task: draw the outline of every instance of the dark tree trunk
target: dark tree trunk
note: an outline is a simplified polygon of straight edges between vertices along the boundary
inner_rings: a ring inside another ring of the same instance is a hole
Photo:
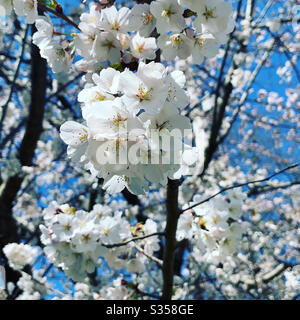
[[[31,64],[32,68],[31,75],[31,99],[25,132],[21,144],[18,154],[18,158],[22,166],[31,166],[34,157],[35,151],[40,135],[43,130],[42,126],[44,114],[45,97],[47,84],[47,68],[46,61],[40,57],[39,50],[33,43],[31,46]],[[24,178],[22,174],[17,174],[10,177],[6,182],[0,197],[0,253],[1,263],[6,265],[6,278],[8,283],[9,281],[16,283],[19,277],[19,273],[14,271],[7,266],[7,262],[2,250],[5,245],[12,242],[20,242],[20,237],[16,221],[12,215],[13,206]],[[35,27],[32,25],[32,33],[35,32]]]

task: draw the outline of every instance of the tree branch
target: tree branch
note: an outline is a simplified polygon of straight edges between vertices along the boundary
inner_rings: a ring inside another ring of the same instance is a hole
[[[23,55],[24,55],[27,37],[28,30],[28,26],[27,26],[23,37],[21,51],[20,56],[17,62],[17,66],[14,75],[11,85],[10,92],[6,102],[2,108],[2,112],[0,122],[0,142],[1,140],[2,132],[4,120],[6,116],[9,103],[11,100],[14,90],[16,86],[16,82],[19,74],[20,69],[23,59]]]
[[[110,244],[104,244],[102,243],[101,245],[107,248],[112,248],[125,246],[131,242],[133,242],[145,239],[150,237],[157,236],[163,236],[166,234],[163,232],[158,232],[154,233],[146,235],[139,237],[135,237],[131,239],[120,243]]]
[[[47,11],[64,20],[69,24],[76,28],[77,30],[81,31],[77,24],[75,23],[70,19],[62,13],[60,13],[40,3],[38,3],[39,8],[45,11]]]
[[[26,128],[18,154],[18,158],[22,166],[30,166],[34,157],[36,146],[42,130],[42,125],[44,113],[45,98],[47,82],[46,78],[47,74],[47,66],[46,61],[40,57],[39,50],[33,43],[31,46],[31,62],[32,66],[31,77],[31,102],[29,108],[29,114],[27,120]],[[6,261],[4,254],[2,252],[3,247],[8,243],[18,241],[18,232],[17,224],[12,214],[13,205],[19,191],[24,178],[24,176],[20,174],[16,174],[7,179],[0,197],[0,256]],[[7,280],[15,283],[17,280],[19,275],[14,272],[7,267]],[[32,29],[32,33],[34,32],[35,28],[33,25]]]
[[[166,204],[167,210],[167,221],[165,233],[165,243],[163,263],[163,290],[161,300],[171,300],[172,296],[173,288],[174,266],[174,255],[176,247],[176,233],[180,211],[179,213],[178,203],[179,181],[169,179],[168,183]]]
[[[269,272],[264,274],[262,277],[258,278],[258,277],[253,280],[250,279],[243,282],[245,284],[246,284],[248,290],[252,288],[258,287],[262,285],[262,284],[266,284],[268,283],[285,271],[287,269],[293,266],[293,265],[282,263],[278,265],[275,268]]]
[[[248,192],[248,196],[258,195],[262,193],[272,192],[273,191],[281,189],[285,189],[295,185],[300,185],[300,181],[292,181],[292,182],[279,185],[271,186],[273,185],[259,186],[255,186]]]
[[[212,199],[218,195],[226,191],[237,188],[245,186],[247,186],[250,184],[259,183],[267,181],[280,174],[286,171],[294,168],[298,166],[299,164],[297,163],[292,165],[291,165],[263,179],[255,180],[244,183],[232,185],[232,186],[221,189],[220,191],[205,199],[187,208],[181,210],[180,213],[180,214],[188,210],[190,210]]]
[[[274,47],[276,41],[274,40],[271,44],[270,46],[264,54],[261,61],[258,63],[255,69],[252,73],[249,80],[248,84],[242,95],[238,105],[236,108],[236,110],[233,115],[228,128],[225,133],[221,136],[217,144],[221,144],[226,138],[229,134],[232,128],[232,127],[236,120],[239,114],[241,109],[245,102],[248,96],[250,90],[259,72],[266,62],[271,52]]]
[[[151,255],[148,253],[146,251],[136,244],[135,245],[136,249],[146,256],[148,258],[154,262],[157,263],[158,266],[161,267],[163,266],[163,261],[152,255]]]

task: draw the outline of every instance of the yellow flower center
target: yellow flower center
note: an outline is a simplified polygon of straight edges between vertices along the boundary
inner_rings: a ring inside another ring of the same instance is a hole
[[[201,48],[203,46],[205,41],[204,40],[200,35],[196,37],[196,42]]]
[[[86,129],[83,129],[83,132],[80,132],[79,137],[79,139],[81,143],[85,143],[87,141],[88,137],[88,133]],[[76,210],[75,209],[74,213],[71,214],[74,214]]]
[[[115,128],[119,128],[123,121],[124,122],[128,120],[128,118],[126,117],[122,117],[120,113],[118,111],[117,116],[114,116],[112,121],[114,125]]]
[[[116,139],[116,150],[119,150],[121,141],[121,139],[119,135]]]
[[[179,35],[175,35],[171,37],[171,43],[173,47],[178,47],[182,42],[182,40],[180,36]]]
[[[85,227],[87,223],[86,222],[85,220],[84,220],[80,222],[80,225],[83,229]]]
[[[153,16],[150,12],[146,14],[143,14],[143,24],[146,25],[152,22],[153,18]]]
[[[136,95],[139,99],[140,97],[140,102],[142,102],[144,100],[149,100],[151,96],[151,94],[153,90],[153,88],[149,88],[151,89],[149,90],[148,91],[144,89],[142,85],[140,85],[138,91],[140,92]]]
[[[65,56],[65,51],[62,49],[57,49],[56,52],[57,57],[62,58],[66,57]]]
[[[115,46],[112,41],[107,41],[105,44],[106,47],[110,49],[113,48],[115,48]]]
[[[85,234],[87,235],[83,235],[83,240],[87,242],[91,239],[90,238],[89,234]]]
[[[205,13],[204,11],[203,15],[206,19],[207,20],[211,18],[216,18],[216,16],[214,16],[214,12],[216,8],[210,9],[209,10],[206,6],[205,9]]]
[[[137,49],[140,53],[144,50],[145,42],[140,43],[137,47]]]
[[[163,9],[161,16],[166,17],[170,17],[172,14],[173,13],[169,10],[165,9],[164,11]]]
[[[76,208],[72,206],[71,208],[70,206],[70,214],[74,215],[76,212]]]
[[[97,91],[94,98],[91,100],[91,102],[102,101],[106,100],[106,97],[99,92]]]
[[[93,42],[95,39],[95,35],[89,35],[88,38],[89,41]]]
[[[186,227],[191,228],[192,226],[192,222],[188,221],[187,223],[186,221]]]
[[[91,23],[96,23],[96,16],[94,15],[90,15],[89,19],[88,17],[88,22]]]
[[[117,20],[115,20],[114,24],[112,26],[112,30],[114,30],[118,31],[120,27],[120,26]]]
[[[105,234],[103,235],[108,235],[110,233],[110,229],[108,228],[106,228],[103,233]]]
[[[64,226],[64,229],[67,231],[69,231],[71,228],[72,227],[68,224]]]
[[[199,221],[199,226],[202,228],[206,228],[206,221],[202,218],[200,218]]]
[[[32,9],[34,8],[34,1],[32,0],[27,0],[25,1],[29,8]]]

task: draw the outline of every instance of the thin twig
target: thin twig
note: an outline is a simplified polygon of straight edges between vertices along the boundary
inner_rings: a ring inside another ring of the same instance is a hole
[[[180,213],[182,213],[188,210],[190,210],[197,206],[198,206],[206,202],[207,202],[218,195],[226,191],[237,188],[249,185],[250,184],[259,183],[267,181],[276,176],[286,171],[294,168],[298,166],[300,164],[296,163],[294,164],[289,166],[263,179],[255,180],[244,183],[233,185],[232,186],[221,189],[220,191],[205,199],[187,208],[181,210]]]
[[[279,185],[275,185],[275,186],[270,185],[254,187],[248,192],[248,196],[257,195],[263,193],[270,192],[281,189],[285,189],[291,187],[295,185],[300,185],[300,181],[293,181],[291,182]]]
[[[107,248],[112,248],[124,246],[130,243],[131,242],[133,242],[145,239],[150,237],[157,236],[164,236],[165,234],[165,232],[158,232],[154,233],[146,235],[139,237],[135,237],[131,239],[120,243],[110,244],[103,244],[102,242],[102,246],[106,247]]]
[[[136,244],[134,244],[137,250],[139,251],[148,258],[158,264],[159,267],[162,267],[163,263],[162,260],[159,259],[152,255],[151,255],[148,253],[146,251]]]
[[[81,72],[72,79],[67,82],[63,85],[58,88],[57,91],[56,91],[50,95],[46,98],[46,102],[48,102],[53,98],[56,96],[65,89],[71,84],[81,77],[82,76],[84,75],[84,72]]]
[[[266,51],[263,56],[260,62],[259,62],[254,70],[251,75],[248,82],[247,86],[242,95],[238,105],[236,108],[231,120],[228,128],[224,134],[219,138],[218,143],[219,144],[221,144],[226,138],[229,134],[238,116],[240,111],[244,104],[248,96],[249,92],[261,69],[264,65],[269,57],[271,52],[275,45],[276,41],[275,39],[274,39],[270,46]]]
[[[56,11],[40,3],[38,3],[39,8],[40,8],[53,14],[60,18],[61,18],[71,25],[73,26],[80,31],[81,31],[77,24],[73,22],[73,21],[63,14]]]
[[[2,108],[2,111],[0,123],[0,141],[4,122],[7,112],[9,103],[11,101],[12,95],[13,95],[20,69],[23,59],[23,55],[24,55],[27,37],[27,34],[29,29],[28,24],[25,30],[22,42],[22,46],[21,51],[19,58],[17,62],[17,65],[12,82],[9,95],[6,102]]]

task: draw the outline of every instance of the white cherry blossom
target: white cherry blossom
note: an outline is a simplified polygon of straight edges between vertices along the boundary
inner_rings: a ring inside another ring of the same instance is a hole
[[[2,7],[4,9],[2,13],[6,15],[9,15],[11,12],[13,6],[12,5],[12,1],[10,0],[1,0],[0,3],[0,7]]]
[[[195,26],[198,32],[204,32],[206,31],[214,35],[215,39],[220,43],[225,43],[227,38],[228,34],[233,31],[234,23],[232,17],[232,7],[231,3],[221,0],[204,0],[197,11],[197,18],[194,23]]]
[[[141,59],[141,58],[150,60],[155,59],[157,47],[155,38],[147,38],[141,37],[138,32],[133,38],[132,38],[130,47],[132,55],[136,58]]]
[[[150,10],[150,5],[145,3],[146,4],[136,4],[131,11],[129,18],[129,24],[130,30],[138,31],[141,36],[146,37],[150,36],[156,25],[156,20]]]
[[[159,33],[163,34],[170,31],[181,31],[187,26],[183,17],[184,8],[180,6],[177,2],[173,1],[165,0],[159,0],[151,2],[150,7],[151,12],[156,19],[156,27]]]
[[[101,10],[101,18],[99,23],[100,29],[101,27],[104,31],[108,31],[111,32],[115,34],[121,33],[125,33],[129,31],[129,21],[130,9],[123,7],[119,10],[117,10],[115,6],[111,6],[111,7]]]
[[[13,0],[13,3],[14,9],[17,15],[24,16],[26,17],[26,23],[31,24],[33,24],[38,16],[37,5],[38,1],[36,0]]]
[[[191,55],[193,46],[193,41],[184,34],[182,33],[171,33],[173,34],[161,35],[158,39],[158,46],[162,49],[162,53],[164,58],[169,61],[171,61],[177,56],[182,59],[186,59],[187,58]]]

